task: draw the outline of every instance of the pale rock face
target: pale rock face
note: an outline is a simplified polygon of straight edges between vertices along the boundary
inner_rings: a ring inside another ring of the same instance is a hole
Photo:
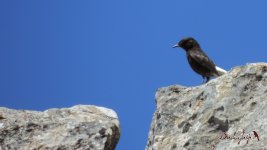
[[[16,110],[0,107],[0,149],[6,150],[13,149],[23,150],[30,149],[38,149],[42,150],[47,149],[59,149],[74,150],[72,149],[83,150],[89,149],[96,150],[114,150],[120,136],[120,131],[118,117],[114,111],[106,108],[88,105],[78,105],[70,108],[54,109],[50,109],[43,112],[23,110]]]
[[[175,85],[158,89],[156,96],[157,107],[153,117],[149,134],[146,150],[206,150],[210,149],[223,150],[260,150],[267,149],[267,63],[255,63],[240,67],[236,67],[224,75],[212,80],[206,84],[195,87],[184,87]],[[238,145],[238,140],[230,139],[226,139],[227,134],[229,138],[248,137],[249,140],[242,139]],[[253,131],[256,131],[259,137],[258,141]]]

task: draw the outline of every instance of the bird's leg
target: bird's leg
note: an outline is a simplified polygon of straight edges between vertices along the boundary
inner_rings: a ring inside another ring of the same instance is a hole
[[[206,77],[207,81],[206,79],[206,84],[210,79],[210,77]]]
[[[205,76],[202,76],[203,78],[202,84],[206,83],[206,80],[205,82],[206,78]]]
[[[210,77],[201,76],[203,77],[203,83],[202,81],[203,84],[208,82],[210,79]]]

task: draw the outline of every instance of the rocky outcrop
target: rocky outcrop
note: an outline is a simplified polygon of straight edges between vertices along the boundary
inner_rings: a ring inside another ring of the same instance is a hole
[[[260,150],[267,149],[267,63],[256,63],[247,65],[240,67],[236,67],[224,75],[205,84],[195,87],[172,86],[161,88],[157,91],[156,96],[157,109],[154,114],[150,130],[146,150],[179,150],[183,149],[194,150],[206,150],[210,149],[223,150],[240,150],[247,149]]]
[[[117,115],[114,111],[106,108],[86,105],[78,105],[70,108],[56,109],[50,109],[43,112],[23,110],[16,110],[0,107],[0,149],[4,150],[15,149],[23,150],[38,149],[42,150],[47,149],[61,150],[65,149],[70,150],[90,150],[88,149],[97,150],[114,150],[120,135],[119,123]]]

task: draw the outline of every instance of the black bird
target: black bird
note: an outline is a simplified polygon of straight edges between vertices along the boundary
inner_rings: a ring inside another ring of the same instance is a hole
[[[174,45],[173,48],[180,47],[184,49],[186,53],[187,57],[187,59],[192,69],[197,73],[203,76],[203,82],[206,83],[210,80],[211,77],[216,77],[226,73],[226,71],[216,66],[212,60],[207,56],[201,48],[197,41],[194,38],[190,37],[189,38],[185,38],[179,41],[178,44]]]

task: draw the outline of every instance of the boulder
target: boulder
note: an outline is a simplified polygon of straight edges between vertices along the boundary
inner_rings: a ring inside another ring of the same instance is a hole
[[[267,149],[267,63],[255,63],[235,68],[225,74],[202,85],[194,87],[185,87],[178,85],[174,85],[158,89],[156,96],[156,110],[153,116],[146,148],[146,150],[206,150],[210,149],[227,150],[238,150],[251,149],[259,150]]]
[[[70,108],[54,109],[49,109],[43,112],[37,111],[21,110],[17,110],[0,107],[0,149],[5,150],[14,149],[23,150],[38,149],[42,150],[46,149],[59,150],[87,150],[91,149],[96,150],[114,150],[120,136],[120,132],[119,123],[117,115],[113,110],[101,107],[86,105],[78,105]]]

